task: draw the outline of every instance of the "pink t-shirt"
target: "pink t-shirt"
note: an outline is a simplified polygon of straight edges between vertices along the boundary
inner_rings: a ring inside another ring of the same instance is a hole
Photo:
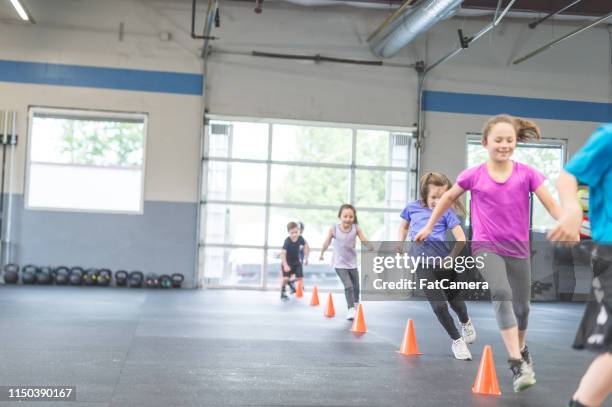
[[[529,193],[535,191],[545,181],[545,176],[530,166],[512,161],[513,167],[510,177],[504,182],[498,182],[492,179],[487,169],[486,163],[467,169],[460,173],[457,179],[457,184],[465,190],[471,191],[471,201],[470,206],[471,222],[473,230],[472,245],[474,252],[490,250],[501,255],[523,258],[529,257],[529,222],[530,210]]]

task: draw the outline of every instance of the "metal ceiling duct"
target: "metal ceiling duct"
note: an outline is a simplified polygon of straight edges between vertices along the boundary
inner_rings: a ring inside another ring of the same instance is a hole
[[[369,39],[370,48],[373,54],[380,58],[389,58],[395,55],[404,47],[416,38],[420,34],[425,32],[436,23],[442,20],[450,17],[457,12],[463,0],[424,0],[411,7],[401,7],[396,15],[386,21],[373,33]]]

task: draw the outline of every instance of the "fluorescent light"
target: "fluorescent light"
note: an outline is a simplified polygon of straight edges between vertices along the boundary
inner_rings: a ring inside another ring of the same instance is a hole
[[[19,1],[20,0],[10,0],[12,4],[16,10],[22,20],[27,21],[31,20],[30,19],[24,8]]]

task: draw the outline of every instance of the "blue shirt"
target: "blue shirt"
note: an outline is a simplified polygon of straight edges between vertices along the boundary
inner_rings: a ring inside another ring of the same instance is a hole
[[[589,186],[589,215],[593,241],[612,243],[612,124],[606,124],[598,128],[591,136],[587,142],[572,158],[565,166],[565,170],[576,177],[580,182]]]
[[[445,243],[446,239],[446,232],[456,226],[462,223],[452,209],[449,209],[435,224],[431,233],[426,240],[426,242],[437,242],[439,243],[419,244],[411,243],[411,253],[421,252],[428,256],[446,256],[450,251]],[[414,201],[406,206],[406,207],[399,216],[410,223],[408,240],[413,241],[416,235],[427,223],[431,217],[433,211],[428,207],[422,206],[421,201]]]
[[[419,201],[415,201],[407,205],[400,215],[400,217],[410,223],[409,234],[409,240],[413,240],[416,235],[427,223],[431,217],[433,211],[428,207],[422,206],[420,199]],[[456,226],[462,224],[452,209],[449,209],[438,221],[434,226],[432,232],[425,241],[446,241],[446,231],[453,228]]]

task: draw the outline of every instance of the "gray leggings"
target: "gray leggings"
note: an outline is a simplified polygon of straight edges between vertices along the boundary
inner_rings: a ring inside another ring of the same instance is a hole
[[[344,287],[345,291],[345,295],[348,308],[354,307],[355,303],[359,302],[360,289],[359,278],[359,274],[357,269],[349,269],[337,268],[335,269]]]
[[[484,267],[481,272],[482,276],[488,283],[498,325],[502,330],[518,326],[519,331],[527,329],[531,295],[531,274],[530,259],[526,259],[500,255],[492,252],[478,253],[484,256]]]

